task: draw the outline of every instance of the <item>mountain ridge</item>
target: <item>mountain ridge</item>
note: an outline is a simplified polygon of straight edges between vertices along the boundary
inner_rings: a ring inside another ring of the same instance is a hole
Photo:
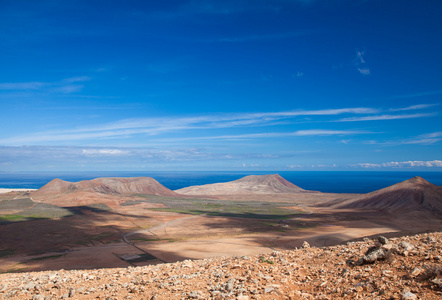
[[[351,208],[378,209],[386,211],[391,213],[396,212],[401,212],[417,210],[427,210],[442,214],[442,187],[433,184],[421,177],[417,176],[412,178],[373,192],[361,195],[354,198],[342,200],[335,200],[320,206],[331,206],[337,208]]]
[[[54,179],[33,193],[33,195],[38,197],[47,196],[53,196],[53,194],[64,194],[76,192],[97,192],[97,193],[110,195],[115,194],[124,195],[141,194],[145,194],[165,196],[178,196],[176,193],[167,188],[151,177],[130,177],[126,178],[122,177],[104,177],[90,180],[84,180],[77,182],[70,182],[59,179]]]
[[[269,175],[249,175],[233,181],[222,183],[217,183],[202,185],[192,186],[176,190],[177,193],[187,195],[219,195],[242,194],[261,194],[284,193],[310,193],[315,192],[305,190],[286,180],[278,174],[271,174]]]

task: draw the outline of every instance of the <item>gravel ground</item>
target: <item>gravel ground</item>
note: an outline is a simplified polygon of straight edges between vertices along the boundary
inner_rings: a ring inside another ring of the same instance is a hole
[[[247,257],[223,257],[150,266],[109,269],[82,270],[0,274],[0,299],[139,299],[336,299],[442,299],[442,233],[437,232],[388,239],[383,237],[348,243],[344,245],[320,248],[311,247],[306,243],[299,249]]]

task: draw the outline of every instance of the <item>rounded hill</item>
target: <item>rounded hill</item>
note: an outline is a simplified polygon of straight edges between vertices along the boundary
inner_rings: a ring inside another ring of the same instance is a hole
[[[424,210],[431,211],[442,214],[442,187],[433,184],[420,177],[416,177],[382,189],[350,199],[332,201],[326,205],[338,208],[353,208],[376,209],[384,210],[390,212],[399,212],[419,210]]]
[[[108,178],[99,178],[91,180],[85,180],[73,183],[61,180],[62,179],[55,179],[50,182],[35,192],[33,195],[37,197],[41,197],[48,196],[52,197],[58,194],[65,194],[79,192],[88,192],[104,194],[113,194],[126,195],[141,194],[167,196],[177,196],[176,193],[167,188],[154,179],[149,177],[142,177],[124,178],[110,177]]]
[[[222,183],[218,183],[188,187],[177,190],[175,192],[186,195],[220,195],[243,194],[263,194],[286,193],[307,193],[312,192],[303,189],[293,184],[277,174],[270,175],[250,175],[233,181]]]

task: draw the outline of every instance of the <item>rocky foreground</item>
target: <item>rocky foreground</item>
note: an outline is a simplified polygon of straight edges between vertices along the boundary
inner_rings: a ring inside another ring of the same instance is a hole
[[[442,299],[442,233],[438,232],[395,238],[378,237],[326,248],[314,248],[305,243],[302,249],[278,252],[260,256],[246,257],[223,257],[194,261],[188,260],[176,263],[150,266],[113,269],[81,270],[68,271],[64,270],[28,273],[0,274],[0,299],[189,299]]]

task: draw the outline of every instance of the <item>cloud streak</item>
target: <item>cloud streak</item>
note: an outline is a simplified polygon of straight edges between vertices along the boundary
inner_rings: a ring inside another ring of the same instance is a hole
[[[126,119],[115,122],[97,126],[46,132],[40,132],[29,135],[0,139],[0,144],[15,145],[20,145],[47,142],[53,142],[97,139],[116,138],[138,134],[143,134],[147,136],[154,136],[164,133],[188,130],[202,130],[226,128],[239,128],[269,126],[282,121],[301,116],[332,116],[344,114],[365,114],[378,112],[378,110],[370,108],[342,108],[338,109],[308,110],[287,111],[264,113],[246,113],[218,115],[206,115],[190,117],[170,117],[156,118]],[[321,134],[325,134],[324,130]]]
[[[303,36],[311,34],[318,31],[306,30],[307,31],[289,32],[283,33],[265,34],[253,35],[234,37],[228,37],[212,39],[200,40],[203,42],[208,42],[229,43],[240,43],[244,42],[265,41],[270,40],[285,39]]]
[[[436,91],[432,91],[416,93],[403,95],[396,95],[392,97],[388,98],[389,99],[393,100],[396,99],[403,99],[414,98],[418,98],[427,96],[440,95],[442,94],[442,90],[438,90]]]
[[[356,70],[358,70],[360,74],[365,75],[370,75],[370,69],[366,68],[359,68]]]
[[[330,136],[337,135],[341,136],[346,135],[371,134],[374,132],[351,130],[338,130],[316,129],[312,129],[310,130],[300,130],[293,132],[283,132],[261,133],[249,134],[231,135],[211,136],[182,138],[182,140],[217,140],[224,139],[228,140],[243,139],[248,139],[271,138],[289,137],[302,136]]]
[[[0,146],[0,166],[5,165],[11,165],[13,166],[22,165],[39,168],[48,164],[63,165],[68,165],[72,167],[77,167],[84,164],[99,166],[110,167],[117,165],[129,166],[132,169],[137,169],[144,165],[151,166],[158,166],[164,163],[173,162],[191,162],[210,161],[214,160],[225,161],[248,158],[262,158],[277,159],[278,155],[254,154],[247,154],[217,153],[202,149],[188,147],[163,149],[152,147],[94,147],[72,146],[29,146],[22,147]]]
[[[401,142],[401,144],[413,144],[430,145],[434,144],[442,140],[442,131],[438,131],[440,132],[435,132],[427,134],[420,135],[415,138],[407,140]]]
[[[394,115],[388,114],[371,116],[359,117],[352,117],[340,119],[335,122],[348,122],[369,121],[376,121],[391,120],[406,119],[410,119],[428,117],[432,117],[437,115],[437,113],[420,113],[416,114],[412,114]]]
[[[85,82],[91,80],[91,78],[87,76],[81,76],[79,77],[67,78],[60,81],[52,82],[26,82],[4,83],[0,83],[0,90],[7,91],[42,91],[46,90],[48,91],[62,93],[67,94],[80,91],[84,86],[78,83]]]
[[[422,134],[418,136],[410,138],[399,140],[391,140],[383,142],[371,141],[366,141],[365,144],[374,145],[390,146],[411,145],[415,144],[416,145],[432,145],[440,141],[442,141],[442,133],[440,130],[439,132],[435,132],[426,134]]]
[[[419,104],[417,105],[412,105],[407,107],[394,109],[390,109],[390,111],[402,111],[417,110],[424,109],[436,106],[439,104]]]
[[[366,61],[364,58],[365,52],[363,51],[357,51],[355,59],[355,64],[357,69],[359,73],[366,76],[371,74],[369,73],[371,73],[369,68],[367,67],[366,66]]]
[[[430,161],[406,161],[394,162],[378,163],[358,163],[351,166],[365,168],[365,169],[388,168],[417,168],[421,167],[430,168],[438,168],[442,167],[442,160],[434,160]]]
[[[0,83],[0,90],[37,90],[42,88],[48,85],[48,83],[42,82],[21,82],[17,83]]]

